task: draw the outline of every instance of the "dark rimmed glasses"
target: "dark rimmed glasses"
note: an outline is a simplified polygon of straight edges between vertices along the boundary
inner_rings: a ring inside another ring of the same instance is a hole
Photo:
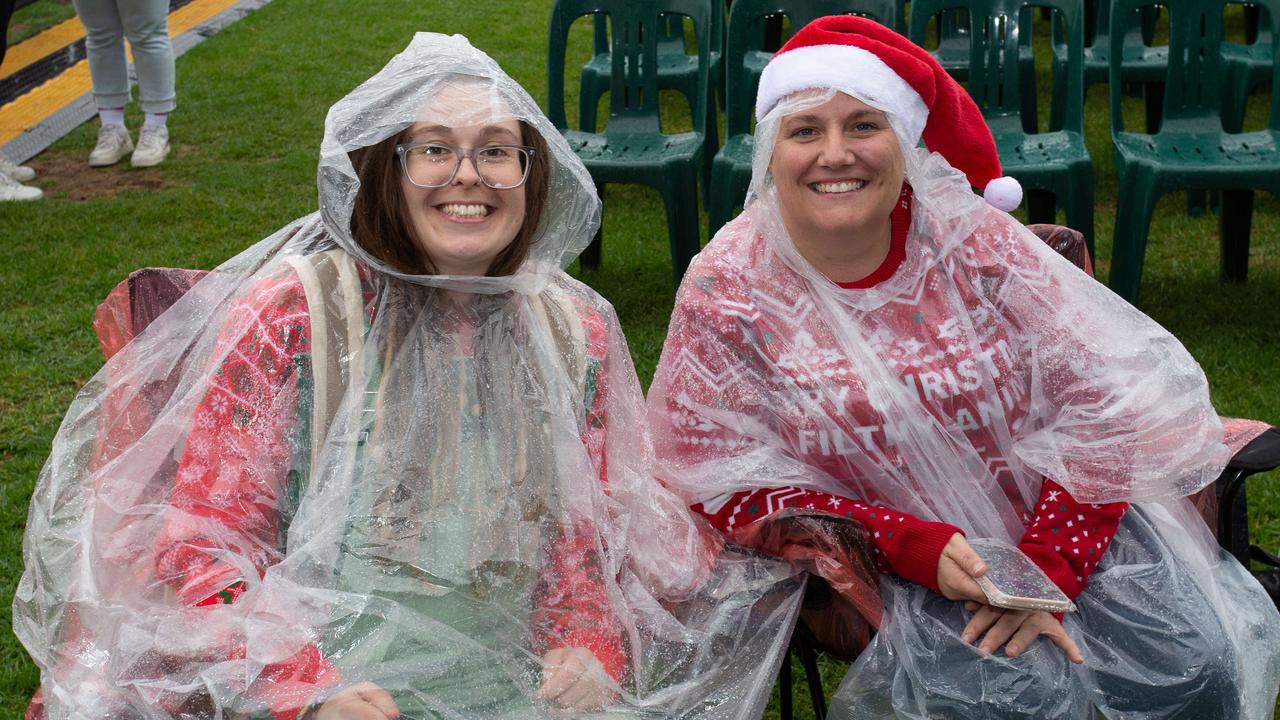
[[[464,149],[438,143],[410,143],[396,145],[396,152],[408,180],[416,186],[427,189],[444,187],[454,180],[464,158],[470,158],[477,175],[483,184],[492,189],[511,189],[521,186],[527,179],[535,150],[531,147],[512,145],[493,145],[469,149]]]

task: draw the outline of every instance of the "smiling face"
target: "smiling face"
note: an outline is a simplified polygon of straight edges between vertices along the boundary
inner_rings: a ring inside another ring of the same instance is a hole
[[[410,226],[416,243],[438,274],[481,276],[486,274],[494,260],[515,238],[526,218],[525,186],[497,191],[483,184],[470,158],[463,160],[454,177],[447,185],[437,188],[423,188],[413,184],[405,173],[401,173],[401,185]],[[521,125],[514,119],[450,127],[429,122],[417,122],[405,132],[402,143],[437,143],[461,149],[475,149],[498,145],[525,145]]]
[[[890,214],[900,194],[904,179],[905,163],[899,142],[884,113],[846,94],[836,93],[829,101],[782,118],[770,163],[784,223],[799,252],[821,270],[824,258],[887,254],[890,235]]]

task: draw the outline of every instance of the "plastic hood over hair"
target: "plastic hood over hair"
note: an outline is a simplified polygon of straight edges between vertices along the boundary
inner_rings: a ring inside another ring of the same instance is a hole
[[[845,289],[832,282],[799,253],[785,228],[769,166],[782,117],[831,99],[831,91],[798,93],[782,102],[756,126],[752,184],[744,213],[720,230],[685,274],[661,360],[649,393],[650,419],[662,479],[711,514],[745,524],[776,513],[823,514],[826,503],[792,504],[801,491],[815,491],[957,527],[969,536],[1018,543],[1036,511],[1046,477],[1082,503],[1145,501],[1172,504],[1216,479],[1229,457],[1202,371],[1178,340],[1055,253],[1010,216],[986,205],[942,157],[910,145],[903,148],[912,207],[904,257],[894,273],[871,288]],[[848,687],[869,689],[844,717],[886,717],[893,712],[870,696],[891,692],[900,717],[935,716],[902,711],[934,687],[940,695],[990,692],[996,706],[1002,695],[980,675],[993,668],[959,641],[959,630],[918,619],[939,597],[923,585],[883,580],[884,620],[867,656],[855,666]],[[1170,512],[1151,510],[1152,545],[1165,547],[1174,587],[1201,584],[1236,658],[1260,658],[1234,680],[1255,708],[1275,695],[1279,640],[1271,601],[1236,563],[1221,559],[1208,533],[1177,527]],[[1087,585],[1156,628],[1172,621],[1137,590],[1144,560],[1106,574],[1106,559]],[[956,656],[973,660],[969,670],[931,667],[924,660],[939,658],[921,638],[933,632],[954,635]],[[1075,717],[1074,711],[1020,706],[1016,686],[1008,688],[1010,716]],[[1086,668],[1108,665],[1124,672],[1124,658],[1086,654]],[[1059,666],[1068,699],[1074,674]],[[1160,678],[1143,660],[1133,670]],[[729,535],[741,539],[750,533],[732,524]],[[1117,558],[1119,534],[1106,558]]]
[[[545,275],[555,267],[566,267],[588,245],[600,222],[600,207],[589,173],[525,89],[504,73],[494,60],[470,44],[464,37],[421,32],[405,50],[393,58],[383,69],[330,108],[326,119],[318,175],[321,216],[337,244],[367,265],[389,275],[419,284],[458,287],[477,292],[500,292],[515,287],[536,288],[538,280],[527,275]],[[459,125],[473,125],[514,119],[524,122],[539,134],[550,150],[551,172],[547,206],[533,245],[529,266],[515,276],[503,278],[458,278],[406,275],[369,256],[351,237],[350,223],[359,183],[348,153],[398,134],[416,122]]]
[[[642,396],[616,316],[606,301],[559,269],[592,237],[599,205],[586,172],[524,92],[489,59],[461,38],[425,34],[330,112],[319,176],[323,211],[293,222],[211,272],[120,350],[80,391],[57,435],[32,498],[24,549],[26,568],[14,599],[14,629],[39,668],[49,718],[294,717],[301,709],[365,682],[388,691],[405,718],[525,719],[555,716],[558,700],[537,695],[545,676],[564,664],[585,669],[609,717],[758,718],[769,696],[804,584],[786,565],[729,547],[654,478]],[[357,189],[345,152],[395,135],[416,119],[455,125],[515,116],[541,133],[552,151],[552,185],[531,260],[511,278],[403,276],[375,261],[352,243],[348,222]],[[456,107],[444,89],[461,83],[475,95]]]

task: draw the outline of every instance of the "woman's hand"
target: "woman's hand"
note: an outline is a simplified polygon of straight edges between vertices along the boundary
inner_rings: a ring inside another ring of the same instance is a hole
[[[974,601],[985,604],[987,597],[974,579],[984,574],[987,570],[986,564],[967,542],[962,534],[955,532],[944,547],[939,559],[937,574],[937,582],[940,594],[951,600],[959,600]]]
[[[399,717],[400,711],[390,694],[385,690],[372,683],[365,682],[353,686],[335,694],[324,702],[314,715],[315,720],[394,720]]]
[[[1026,611],[999,608],[972,601],[965,608],[975,613],[962,632],[961,639],[970,644],[982,636],[979,650],[985,654],[991,654],[1004,645],[1006,656],[1016,657],[1028,648],[1040,636],[1046,636],[1061,648],[1073,663],[1082,664],[1084,660],[1079,648],[1066,633],[1058,619],[1046,611]]]
[[[580,647],[551,649],[543,658],[543,682],[534,695],[534,699],[547,702],[554,708],[564,712],[577,713],[595,711],[614,700],[614,691],[603,681],[607,676],[600,662],[591,651]]]

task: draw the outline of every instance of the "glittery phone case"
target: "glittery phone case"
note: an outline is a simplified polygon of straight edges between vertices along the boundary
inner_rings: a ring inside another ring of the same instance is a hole
[[[1076,606],[1030,558],[1017,548],[1002,541],[991,539],[970,539],[969,544],[986,563],[988,567],[987,573],[975,579],[986,595],[990,605],[1003,608],[1057,612],[1075,612]]]

